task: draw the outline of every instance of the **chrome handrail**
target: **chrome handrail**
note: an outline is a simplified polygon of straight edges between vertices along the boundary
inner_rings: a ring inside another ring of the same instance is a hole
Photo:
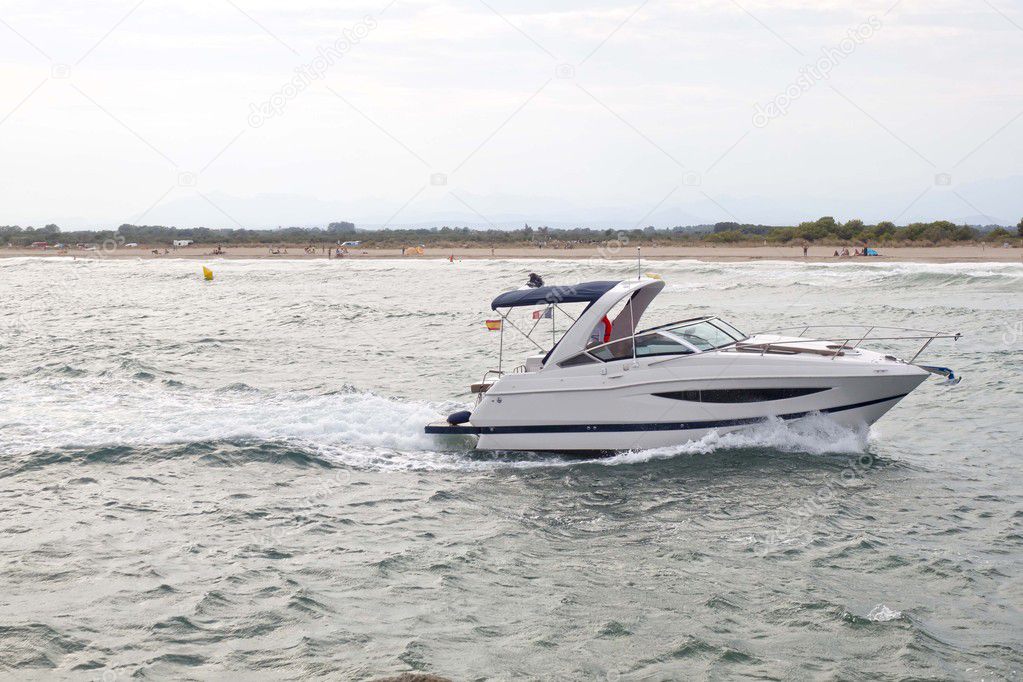
[[[934,340],[947,338],[956,341],[963,335],[959,332],[950,332],[901,327],[859,324],[808,325],[755,332],[752,337],[760,335],[791,331],[801,329],[798,341],[783,341],[764,344],[760,355],[766,354],[772,347],[776,347],[798,352],[798,349],[788,345],[800,341],[819,341],[839,344],[832,355],[832,360],[844,350],[857,348],[864,340],[879,341],[896,341],[921,340],[925,341],[909,361],[911,365]],[[802,334],[814,329],[835,329],[866,328],[867,330],[852,346],[848,346],[856,337],[837,338],[803,337]],[[884,330],[914,333],[920,335],[876,336],[869,336],[874,330]],[[755,347],[763,344],[749,344]]]
[[[843,328],[868,328],[872,329],[914,332],[918,332],[930,335],[935,334],[945,334],[949,333],[942,330],[931,330],[914,328],[850,323],[848,324],[832,324],[802,325],[784,328],[766,330],[755,332],[759,334],[773,333],[800,329],[804,333],[812,329]]]

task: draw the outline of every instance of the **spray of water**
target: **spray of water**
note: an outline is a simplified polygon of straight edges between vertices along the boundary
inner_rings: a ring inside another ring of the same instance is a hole
[[[17,396],[6,396],[0,387],[0,400],[11,406],[0,422],[2,449],[11,454],[52,449],[122,446],[136,447],[181,443],[254,440],[286,443],[343,466],[391,469],[450,470],[576,466],[580,459],[512,453],[484,456],[472,452],[472,439],[427,436],[422,426],[461,406],[451,403],[398,400],[352,389],[325,394],[263,391],[241,385],[206,391],[179,385],[155,385],[111,377],[50,378],[19,384]],[[761,447],[790,452],[862,452],[866,443],[866,431],[851,430],[820,415],[791,423],[773,420],[739,432],[723,434],[712,433],[699,440],[672,447],[629,452],[593,461],[606,466],[633,465],[660,459],[705,455],[721,450]]]

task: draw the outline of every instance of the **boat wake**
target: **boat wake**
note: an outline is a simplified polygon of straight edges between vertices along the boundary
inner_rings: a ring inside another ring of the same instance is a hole
[[[105,376],[69,377],[65,374],[32,381],[0,383],[0,401],[11,406],[0,418],[0,443],[5,451],[13,453],[55,449],[118,446],[139,446],[218,441],[255,441],[289,442],[327,451],[357,448],[408,451],[435,449],[436,445],[422,431],[422,425],[438,418],[457,404],[402,401],[348,388],[318,395],[297,391],[266,391],[239,384],[203,390],[174,381],[156,382]]]
[[[156,446],[251,442],[277,443],[313,455],[329,465],[389,470],[471,470],[575,466],[586,461],[610,467],[731,450],[755,448],[786,452],[825,453],[862,452],[866,446],[866,430],[848,429],[820,415],[793,422],[769,421],[736,433],[715,434],[678,446],[638,451],[592,459],[537,453],[476,453],[469,438],[427,436],[422,426],[462,406],[456,403],[400,400],[350,388],[324,394],[266,391],[239,384],[204,391],[175,382],[141,381],[127,378],[69,376],[65,373],[23,383],[0,382],[0,400],[10,405],[0,424],[0,446],[9,455],[118,447],[149,448]]]
[[[825,454],[864,453],[867,447],[869,429],[864,425],[859,428],[852,428],[839,424],[825,415],[816,414],[792,422],[773,418],[740,431],[722,434],[714,432],[698,440],[675,446],[622,453],[606,460],[606,464],[631,464],[686,455],[704,455],[723,450],[763,449],[791,453]]]

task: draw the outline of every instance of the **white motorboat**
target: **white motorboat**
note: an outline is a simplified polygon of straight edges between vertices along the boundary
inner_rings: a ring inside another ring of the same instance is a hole
[[[718,317],[693,318],[636,331],[638,321],[665,285],[659,278],[641,277],[634,280],[588,282],[574,285],[528,287],[500,294],[491,304],[501,319],[490,321],[502,334],[500,366],[471,387],[478,397],[474,408],[425,427],[428,434],[476,435],[478,450],[583,452],[632,450],[674,445],[701,438],[712,432],[726,433],[770,419],[793,420],[820,413],[845,425],[873,424],[932,373],[942,375],[948,384],[960,381],[949,369],[913,364],[934,339],[959,338],[959,334],[874,326],[845,338],[825,338],[812,326],[746,335]],[[583,303],[587,306],[549,351],[508,317],[513,310],[528,306],[542,311],[532,329],[556,310],[563,316],[570,303]],[[543,351],[512,371],[502,371],[505,326],[518,330]],[[860,347],[863,342],[910,340],[922,344],[910,361]]]

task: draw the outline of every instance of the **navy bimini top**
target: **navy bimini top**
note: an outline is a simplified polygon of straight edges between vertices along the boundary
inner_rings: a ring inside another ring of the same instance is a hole
[[[514,290],[503,293],[492,301],[492,309],[559,303],[594,302],[617,285],[620,281],[594,281],[569,285],[547,286]]]

